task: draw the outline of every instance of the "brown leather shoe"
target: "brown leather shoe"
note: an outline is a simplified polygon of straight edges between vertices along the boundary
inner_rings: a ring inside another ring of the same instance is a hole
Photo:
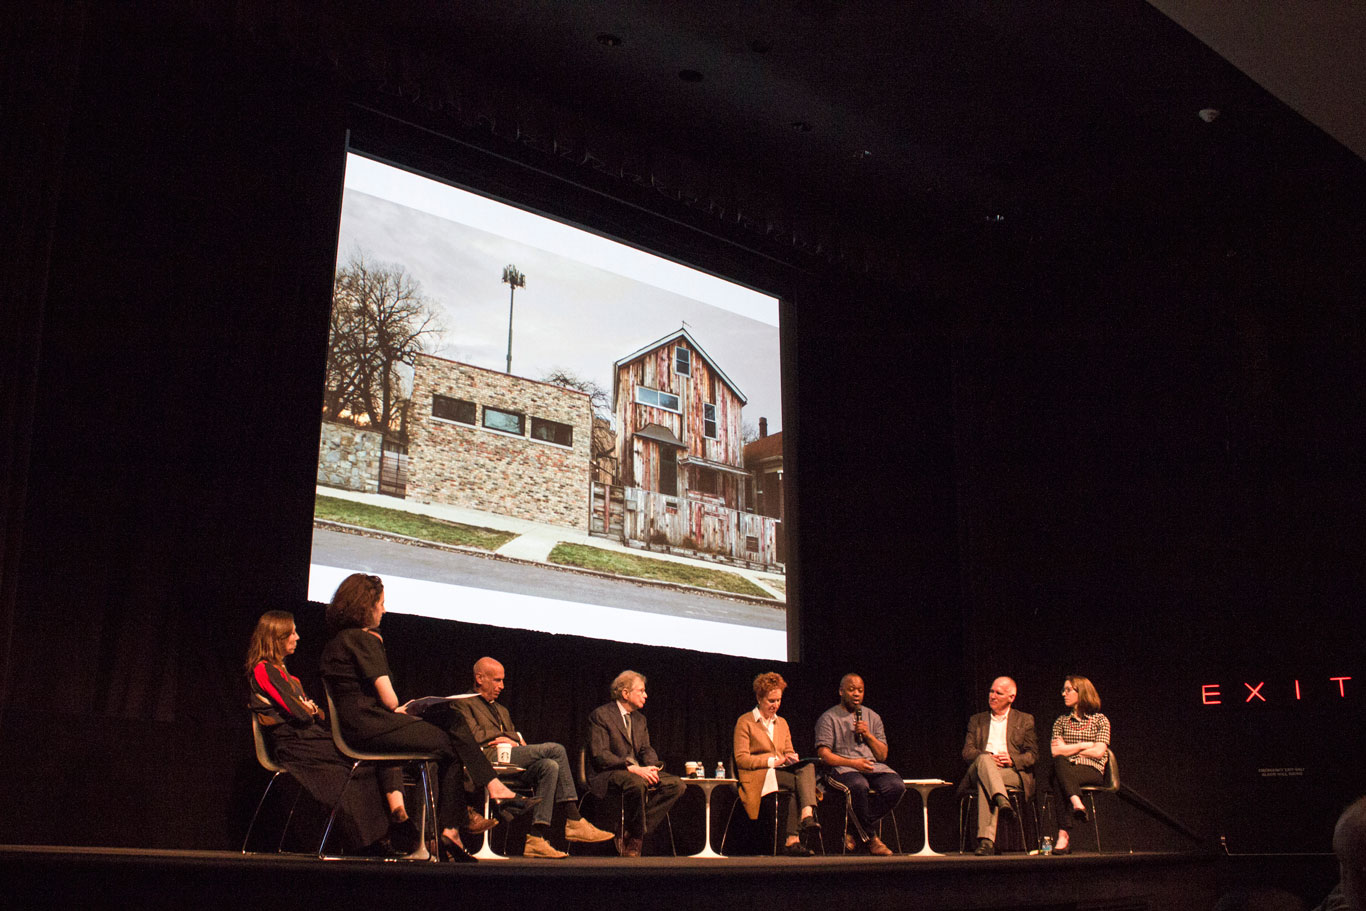
[[[876,856],[890,856],[894,853],[877,835],[872,835],[866,845],[869,854]]]
[[[638,837],[628,837],[623,840],[620,856],[627,857],[641,857],[643,848],[643,839]]]
[[[846,854],[858,853],[860,847],[859,843],[851,833],[845,833],[843,837],[843,847]]]
[[[473,835],[481,834],[493,828],[499,824],[498,820],[485,817],[474,809],[467,808],[467,824],[461,827],[463,831]]]

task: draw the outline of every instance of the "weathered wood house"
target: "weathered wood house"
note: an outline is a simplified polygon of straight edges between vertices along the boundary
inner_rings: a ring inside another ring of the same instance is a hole
[[[769,565],[776,564],[774,520],[744,511],[747,474],[742,459],[742,411],[747,398],[685,328],[680,329],[615,362],[613,394],[617,431],[618,480],[623,509],[621,534],[626,538],[649,544],[662,544]],[[608,527],[613,514],[611,498],[602,490],[595,498],[595,511],[602,509]]]

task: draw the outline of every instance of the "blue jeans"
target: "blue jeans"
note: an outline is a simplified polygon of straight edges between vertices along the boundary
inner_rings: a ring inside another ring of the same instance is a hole
[[[524,782],[534,783],[534,795],[542,800],[533,809],[533,824],[550,826],[556,802],[564,801],[577,802],[577,795],[568,758],[564,747],[557,743],[542,743],[511,747],[511,762],[526,769],[520,777]]]
[[[849,798],[854,822],[863,840],[876,833],[876,824],[900,802],[906,786],[898,773],[892,772],[861,773],[855,770],[846,770],[829,775],[830,779],[849,790]]]

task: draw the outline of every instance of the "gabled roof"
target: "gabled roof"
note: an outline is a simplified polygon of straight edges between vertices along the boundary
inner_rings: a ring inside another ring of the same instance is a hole
[[[706,352],[686,328],[680,326],[680,329],[614,362],[613,383],[613,404],[615,408],[619,391],[619,368],[646,354],[669,344],[681,338],[686,339],[691,349],[704,359],[714,372],[734,393],[739,399],[742,405],[747,404],[747,398],[738,387]]]

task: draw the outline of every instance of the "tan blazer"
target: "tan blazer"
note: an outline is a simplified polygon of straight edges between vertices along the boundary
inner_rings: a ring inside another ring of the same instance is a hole
[[[755,720],[752,711],[744,714],[737,720],[733,735],[734,764],[739,785],[740,798],[750,819],[758,819],[763,786],[768,768],[768,758],[775,755],[781,759],[789,752],[795,753],[787,722],[781,716],[775,717],[774,738],[770,739],[764,726]]]

